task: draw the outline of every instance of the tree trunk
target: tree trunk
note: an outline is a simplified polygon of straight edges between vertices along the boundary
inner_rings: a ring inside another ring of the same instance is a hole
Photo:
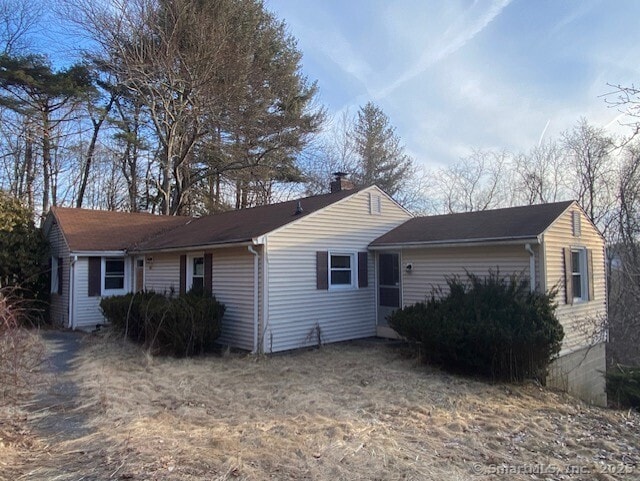
[[[27,131],[27,136],[25,146],[25,165],[26,177],[25,188],[28,207],[32,212],[35,207],[34,190],[33,186],[35,181],[35,168],[33,156],[33,142],[31,138],[30,131]]]
[[[131,212],[139,212],[138,201],[138,186],[137,163],[137,150],[134,149],[134,153],[128,154],[132,156],[127,160],[127,165],[129,173],[128,180],[128,192],[130,207]]]
[[[218,172],[214,177],[214,183],[213,204],[215,209],[219,209],[220,207],[221,191],[220,193],[221,180],[221,176]]]
[[[162,197],[161,202],[161,213],[164,215],[170,215],[171,199],[171,177],[169,165],[169,159],[165,157],[162,167],[162,180],[161,193]],[[167,152],[165,150],[165,156],[167,156]]]
[[[44,108],[42,116],[42,130],[43,128],[42,137],[42,145],[43,153],[42,151],[43,163],[43,185],[42,208],[42,214],[45,215],[49,210],[49,203],[51,180],[51,163],[50,122],[48,108]]]
[[[241,200],[242,184],[240,180],[237,180],[236,183],[235,204],[235,210],[239,210],[241,206]]]
[[[86,156],[84,170],[82,174],[81,185],[78,194],[76,205],[77,208],[81,208],[83,201],[94,156],[99,132],[104,121],[112,108],[115,98],[111,95],[111,99],[97,120],[92,119],[93,127],[93,132]]]

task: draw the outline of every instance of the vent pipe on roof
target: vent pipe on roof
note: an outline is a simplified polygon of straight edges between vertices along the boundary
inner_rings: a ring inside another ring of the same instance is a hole
[[[354,188],[354,184],[350,180],[346,179],[347,173],[343,172],[336,172],[332,174],[336,179],[330,183],[330,189],[331,193],[339,192],[345,190],[350,190]]]
[[[300,200],[298,200],[297,203],[296,208],[295,215],[299,215],[303,213],[303,210],[302,205]]]

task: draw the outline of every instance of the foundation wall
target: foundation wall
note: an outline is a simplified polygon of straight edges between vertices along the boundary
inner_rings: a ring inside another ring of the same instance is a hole
[[[606,343],[600,343],[596,345],[581,349],[562,356],[551,364],[547,381],[547,386],[563,390],[591,404],[602,406],[607,404],[605,375],[606,369]]]

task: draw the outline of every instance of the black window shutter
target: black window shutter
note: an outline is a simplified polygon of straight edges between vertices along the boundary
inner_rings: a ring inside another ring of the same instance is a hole
[[[358,252],[358,287],[363,288],[368,286],[368,252]]]
[[[89,264],[88,293],[88,297],[95,297],[101,295],[101,282],[102,276],[101,267],[102,265],[100,257],[88,257]]]
[[[212,293],[212,253],[204,253],[204,291],[207,295]]]
[[[327,290],[329,285],[328,272],[328,251],[317,251],[316,254],[316,259],[317,289],[322,290]]]
[[[572,290],[573,284],[572,253],[570,248],[564,248],[564,252],[565,286],[565,300],[566,304],[573,305],[573,294]]]
[[[591,249],[586,250],[587,258],[587,265],[588,273],[587,271],[588,287],[588,296],[589,294],[588,301],[594,300],[594,287],[593,264],[593,253]]]
[[[62,296],[63,290],[63,258],[58,258],[57,273],[58,280],[57,293]]]
[[[179,294],[182,295],[186,293],[186,269],[187,255],[180,255],[180,265]]]

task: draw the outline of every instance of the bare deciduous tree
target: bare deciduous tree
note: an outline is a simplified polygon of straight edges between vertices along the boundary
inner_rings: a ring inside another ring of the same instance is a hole
[[[640,131],[640,98],[640,89],[633,84],[629,86],[624,86],[620,84],[608,84],[612,90],[604,95],[605,101],[609,106],[618,108],[628,118],[620,122],[627,125],[633,129],[628,139],[633,139]]]
[[[21,0],[0,0],[0,48],[3,54],[10,55],[23,54],[28,48],[31,43],[31,36],[34,32],[43,13],[43,4],[38,0],[27,1]]]
[[[510,162],[510,154],[505,151],[500,152],[476,150],[470,155],[461,159],[449,167],[441,169],[436,173],[436,179],[439,202],[441,206],[439,210],[448,213],[486,210],[493,208],[508,206],[513,203],[513,191],[508,184],[510,181],[508,173]]]
[[[569,172],[567,168],[566,159],[560,145],[554,141],[549,141],[533,148],[526,154],[520,154],[515,159],[516,178],[523,203],[534,204],[560,201],[570,197],[567,188],[567,179]]]
[[[571,185],[574,197],[581,205],[592,220],[606,233],[613,219],[610,214],[615,203],[615,176],[616,172],[614,152],[618,149],[612,138],[602,129],[591,125],[583,117],[572,130],[565,132],[562,136],[562,141],[574,179]]]
[[[326,193],[335,172],[344,172],[353,175],[357,170],[356,155],[354,143],[350,133],[353,127],[353,117],[349,111],[344,111],[329,123],[321,139],[317,140],[304,154],[299,160],[299,165],[305,176],[305,187],[308,195],[313,195]]]
[[[609,266],[609,345],[607,352],[610,363],[618,363],[630,365],[640,365],[640,315],[640,245],[640,146],[636,143],[627,146],[624,151],[624,159],[622,164],[618,196],[617,223],[618,230],[615,242],[611,243],[608,248]]]

